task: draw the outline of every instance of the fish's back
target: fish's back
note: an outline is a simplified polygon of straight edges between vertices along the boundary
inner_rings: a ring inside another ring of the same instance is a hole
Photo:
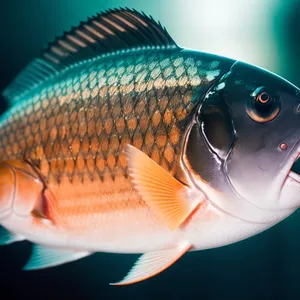
[[[132,209],[138,208],[147,209],[144,202],[134,189],[128,177],[126,156],[123,150],[127,144],[131,144],[145,153],[174,176],[179,178],[178,163],[190,114],[200,95],[222,72],[218,61],[211,62],[195,57],[190,53],[172,49],[163,50],[137,50],[132,52],[111,55],[70,68],[61,74],[48,80],[32,92],[26,101],[14,107],[4,116],[0,128],[0,156],[2,160],[13,159],[25,159],[38,169],[47,187],[54,196],[47,206],[46,216],[64,226],[89,230],[90,225],[96,226],[97,222],[110,212],[131,212],[126,218],[129,223],[132,218]],[[115,214],[112,223],[122,219]]]

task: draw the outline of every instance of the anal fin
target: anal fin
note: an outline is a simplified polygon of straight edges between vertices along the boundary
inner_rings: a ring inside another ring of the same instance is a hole
[[[88,252],[79,252],[70,250],[50,248],[44,246],[38,245],[33,245],[33,249],[30,257],[27,263],[23,268],[23,270],[35,270],[47,268],[56,266],[64,264],[70,262],[78,260],[93,253]]]
[[[191,246],[188,242],[183,242],[175,248],[163,250],[162,251],[152,252],[144,254],[140,257],[132,268],[129,272],[124,278],[124,279],[120,281],[115,283],[111,283],[110,285],[126,285],[136,283],[147,279],[156,275],[160,273],[166,269],[174,263],[185,253],[190,250]]]
[[[0,226],[0,245],[8,245],[13,243],[16,242],[25,240],[25,238],[21,236],[15,235],[11,233],[4,228]]]

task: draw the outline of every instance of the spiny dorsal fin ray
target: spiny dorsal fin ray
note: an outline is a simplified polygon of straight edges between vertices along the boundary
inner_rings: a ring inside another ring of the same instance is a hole
[[[90,18],[86,22],[82,22],[78,27],[73,27],[70,31],[65,33],[62,37],[57,38],[54,42],[50,43],[47,49],[42,54],[42,58],[49,62],[55,66],[60,65],[67,65],[69,60],[76,61],[93,57],[97,55],[120,50],[146,46],[177,46],[174,41],[164,28],[151,17],[133,10],[127,9],[119,9],[109,10]]]
[[[51,76],[56,74],[59,72],[53,66],[43,59],[37,58],[27,65],[27,67],[22,70],[16,77],[12,83],[4,90],[3,95],[6,98],[11,102],[11,104],[17,101],[19,97],[23,96],[26,92],[32,89],[38,85]]]
[[[115,51],[152,46],[167,47],[177,47],[176,43],[161,24],[145,14],[126,8],[119,8],[121,9],[108,10],[89,19],[78,26],[73,28],[48,45],[47,49],[42,52],[40,57],[32,62],[22,71],[8,88],[3,93],[5,97],[14,102],[15,102],[28,91],[55,74],[69,66],[84,60],[92,58]]]

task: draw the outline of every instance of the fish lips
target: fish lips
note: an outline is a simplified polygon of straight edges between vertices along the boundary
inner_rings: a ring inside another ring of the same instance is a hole
[[[296,163],[298,164],[300,160],[300,143],[297,150],[288,160],[287,165],[287,167],[283,170],[282,175],[283,179],[284,178],[283,184],[282,184],[280,193],[279,202],[280,206],[284,208],[296,208],[300,207],[300,175],[294,171],[292,170]]]

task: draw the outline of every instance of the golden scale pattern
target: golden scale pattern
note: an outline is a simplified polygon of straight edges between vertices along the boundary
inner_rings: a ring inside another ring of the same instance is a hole
[[[109,178],[114,180],[116,176],[127,176],[127,162],[123,151],[126,144],[130,143],[143,151],[163,167],[174,174],[176,161],[181,150],[181,144],[187,118],[193,106],[191,100],[194,89],[218,75],[218,61],[213,65],[203,66],[203,62],[192,57],[169,50],[164,52],[154,51],[138,55],[126,54],[105,57],[97,61],[91,61],[68,70],[57,78],[48,81],[31,95],[28,100],[15,107],[0,124],[0,154],[2,159],[24,158],[38,167],[46,182],[60,182],[63,176],[72,182],[76,176],[83,182],[87,175],[92,180]],[[211,78],[207,77],[207,72],[212,72]]]

